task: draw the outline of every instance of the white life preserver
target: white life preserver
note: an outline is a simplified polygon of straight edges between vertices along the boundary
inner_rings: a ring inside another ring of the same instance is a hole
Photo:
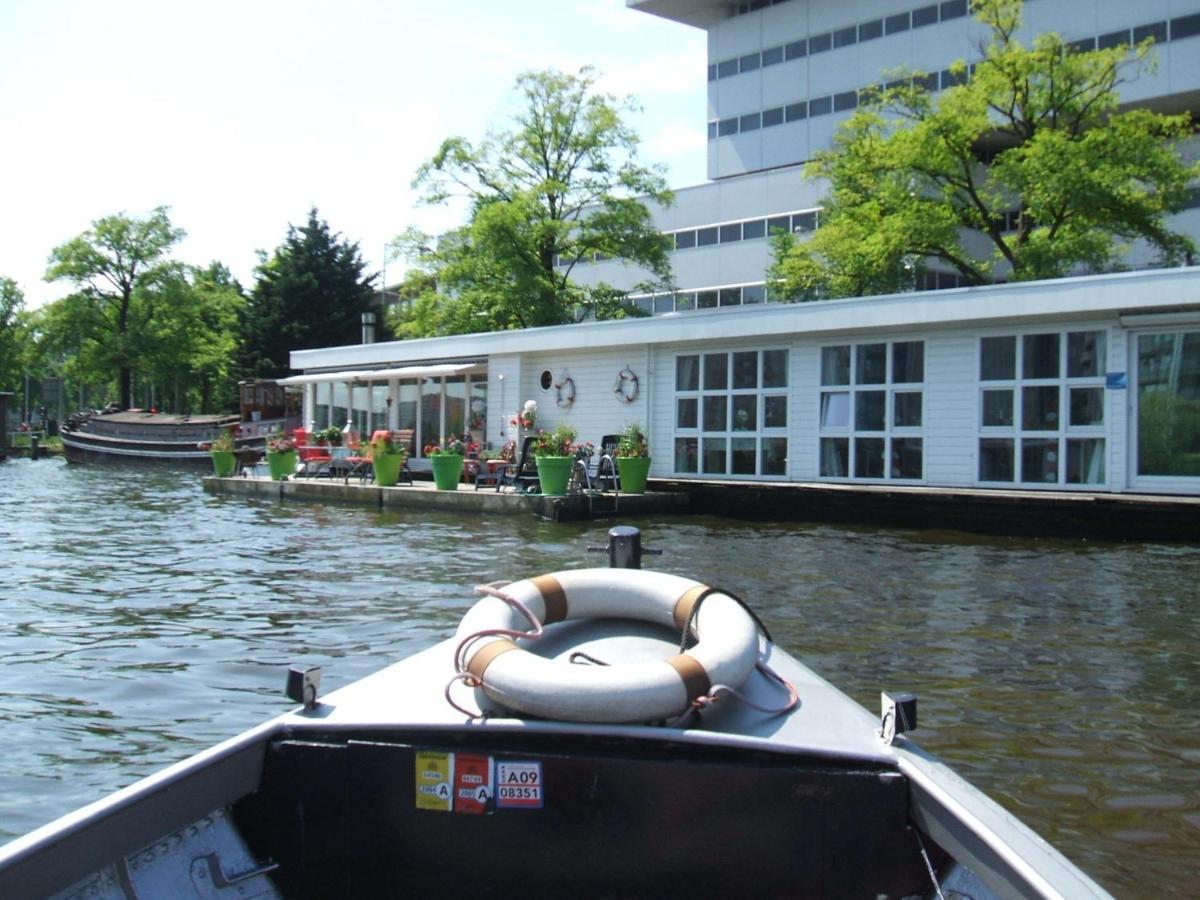
[[[546,718],[582,722],[610,723],[655,721],[681,715],[718,685],[737,688],[746,680],[760,659],[759,624],[743,605],[729,595],[676,575],[645,570],[597,568],[558,572],[504,585],[502,591],[491,589],[464,617],[458,630],[460,677],[482,690],[486,697],[508,710]],[[574,665],[538,656],[519,647],[509,636],[537,636],[544,624],[580,618],[623,618],[651,622],[681,631],[690,624],[699,641],[684,652],[665,659],[607,665]],[[528,622],[517,603],[538,621]]]
[[[564,409],[568,409],[573,405],[575,398],[575,385],[573,379],[568,375],[563,375],[554,385],[556,392],[556,400],[557,406]]]
[[[614,384],[613,391],[618,400],[625,403],[633,403],[637,398],[639,391],[639,378],[628,365],[620,371]]]

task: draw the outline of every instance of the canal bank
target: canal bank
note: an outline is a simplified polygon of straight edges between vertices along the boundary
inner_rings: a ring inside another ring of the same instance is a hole
[[[456,491],[437,491],[431,481],[387,488],[336,479],[296,479],[275,482],[262,477],[204,478],[204,489],[209,493],[277,499],[361,504],[381,508],[446,511],[475,515],[533,515],[558,522],[693,513],[756,521],[793,521],[900,528],[951,530],[998,536],[1200,543],[1200,497],[1045,491],[1001,491],[887,486],[769,483],[652,479],[646,495],[598,493],[558,497],[474,489],[465,483]]]
[[[209,493],[276,499],[363,504],[383,509],[440,511],[470,515],[532,515],[554,521],[586,521],[612,517],[632,518],[688,512],[690,497],[686,492],[649,492],[645,494],[618,494],[597,492],[555,496],[488,489],[475,490],[471,484],[462,484],[454,491],[437,490],[432,481],[416,481],[411,485],[387,487],[333,479],[294,479],[275,481],[260,477],[204,477],[204,490]]]
[[[657,479],[650,483],[660,492],[687,492],[690,512],[757,521],[792,521],[880,527],[952,530],[993,536],[1200,543],[1200,497],[1053,491],[1022,491],[809,483],[759,483]]]

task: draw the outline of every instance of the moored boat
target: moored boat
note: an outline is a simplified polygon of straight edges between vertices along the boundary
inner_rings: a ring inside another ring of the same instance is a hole
[[[238,450],[262,450],[269,434],[299,427],[299,396],[270,381],[255,380],[239,382],[241,415],[180,415],[139,409],[94,411],[68,417],[60,429],[65,458],[72,463],[112,462],[165,463],[211,467],[210,454],[202,445],[210,443],[225,429],[236,427],[235,442]]]
[[[487,895],[920,897],[961,896],[1105,897],[1105,892],[1041,838],[902,734],[895,721],[914,725],[910,698],[891,698],[881,722],[773,643],[737,596],[672,574],[632,569],[581,569],[485,587],[454,637],[322,698],[318,672],[293,669],[291,694],[303,706],[0,848],[0,897],[303,897]],[[614,528],[610,560],[636,563],[636,533]]]

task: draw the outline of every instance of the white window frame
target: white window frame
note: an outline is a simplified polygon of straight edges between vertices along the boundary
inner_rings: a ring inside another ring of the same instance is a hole
[[[676,353],[672,358],[672,470],[676,476],[700,479],[760,480],[781,481],[788,479],[788,455],[790,451],[791,391],[791,350],[786,347],[764,347],[760,348],[715,348]],[[756,357],[756,378],[754,388],[737,388],[733,387],[734,355],[752,352]],[[775,352],[785,353],[785,385],[765,387],[763,378],[764,354]],[[751,473],[733,473],[733,440],[754,440],[755,471]],[[781,473],[763,474],[763,441],[781,439],[785,442],[784,466]],[[754,397],[757,421],[754,430],[736,430],[732,427],[737,397]],[[705,357],[724,355],[726,366],[725,388],[706,389],[704,385]],[[725,459],[724,472],[704,472],[704,440],[725,440]],[[705,429],[704,398],[722,396],[726,399],[724,429]],[[698,359],[697,390],[679,390],[675,379],[679,360],[693,356]],[[677,442],[681,440],[695,440],[696,472],[675,469]],[[768,427],[765,423],[766,402],[767,398],[783,398],[786,420],[784,425]],[[679,400],[693,400],[696,405],[696,427],[682,429],[678,424]]]
[[[1112,351],[1110,332],[1104,326],[1038,328],[981,335],[975,341],[975,372],[977,407],[975,453],[975,479],[979,486],[1035,490],[1111,491],[1109,465],[1113,446],[1109,433],[1112,411],[1106,380],[1107,360]],[[1070,335],[1095,333],[1104,339],[1104,357],[1094,375],[1072,377],[1068,374]],[[1024,360],[1027,337],[1056,335],[1058,343],[1058,367],[1055,376],[1029,377],[1024,376]],[[1070,444],[1081,441],[1101,441],[1099,466],[1101,481],[1067,482]],[[1013,339],[1015,346],[1012,378],[983,380],[982,375],[984,339]],[[1053,428],[1026,428],[1025,421],[1026,390],[1057,389],[1057,425]],[[1029,480],[1024,479],[1023,448],[1026,441],[1054,441],[1057,445],[1054,451],[1055,479]],[[981,472],[983,440],[1006,440],[1012,446],[1013,480],[984,480]],[[1098,389],[1101,400],[1101,420],[1097,423],[1075,425],[1070,420],[1072,391]],[[988,425],[984,423],[985,396],[988,391],[1009,391],[1012,399],[1012,417],[1009,425]]]
[[[926,339],[917,337],[891,339],[848,341],[823,344],[819,349],[817,361],[817,412],[818,430],[816,471],[819,480],[835,482],[921,484],[926,482],[926,448],[925,425],[928,414],[926,406]],[[896,476],[891,464],[895,440],[921,440],[921,474],[916,478]],[[922,367],[921,380],[917,382],[894,381],[895,346],[900,344],[920,344],[922,349]],[[884,443],[884,470],[882,476],[860,476],[856,475],[858,440],[881,439]],[[885,345],[885,381],[874,383],[858,382],[858,358],[861,348],[879,345]],[[857,413],[861,395],[874,392],[883,392],[885,405],[883,427],[880,431],[857,428]],[[847,384],[824,384],[823,364],[825,350],[849,347],[849,379]],[[826,440],[847,440],[847,463],[845,475],[822,474],[823,447]],[[921,424],[917,426],[895,425],[896,395],[917,394],[921,396]],[[826,395],[834,396],[846,394],[845,425],[825,421]]]

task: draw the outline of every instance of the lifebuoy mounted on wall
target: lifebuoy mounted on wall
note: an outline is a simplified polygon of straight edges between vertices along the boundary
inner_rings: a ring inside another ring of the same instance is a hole
[[[574,380],[568,375],[563,374],[558,381],[553,384],[556,390],[556,402],[558,407],[565,409],[570,409],[575,400],[576,392]]]
[[[618,400],[624,403],[632,403],[637,399],[639,391],[639,380],[637,374],[627,366],[620,371],[614,384],[613,391]]]

